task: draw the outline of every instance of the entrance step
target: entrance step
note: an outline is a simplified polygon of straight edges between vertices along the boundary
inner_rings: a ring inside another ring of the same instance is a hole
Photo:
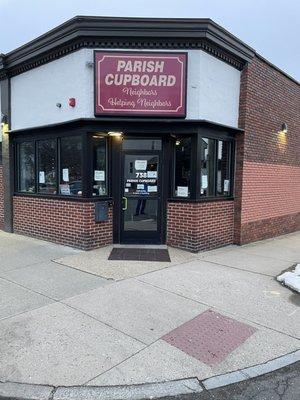
[[[124,246],[122,247],[114,247],[109,255],[108,260],[115,260],[138,261],[143,261],[164,262],[171,262],[169,254],[168,249],[164,248],[144,246],[144,247],[139,246],[139,247]]]
[[[168,246],[164,244],[126,244],[115,244],[114,243],[113,248],[129,248],[146,249],[168,249]]]

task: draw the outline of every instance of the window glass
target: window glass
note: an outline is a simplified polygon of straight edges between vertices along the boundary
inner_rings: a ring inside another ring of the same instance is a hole
[[[18,190],[22,192],[27,192],[31,193],[35,192],[35,156],[34,141],[25,141],[27,142],[20,143],[18,147],[18,165],[19,169],[18,182]]]
[[[93,196],[102,196],[107,195],[107,161],[106,138],[102,136],[93,136],[92,139],[93,164]]]
[[[150,154],[146,155],[136,154],[125,154],[124,161],[124,197],[139,196],[146,197],[157,196],[158,188],[159,173],[158,169],[159,165],[159,155]]]
[[[200,196],[214,196],[214,174],[215,152],[215,140],[212,139],[202,138],[201,147],[201,156],[200,163],[201,173],[200,180],[201,178],[200,187]]]
[[[38,141],[37,146],[37,151],[38,169],[37,173],[38,179],[38,192],[43,193],[52,194],[56,194],[56,140],[52,139],[53,140],[44,140]]]
[[[65,195],[82,195],[82,141],[81,136],[73,136],[61,138],[60,143],[60,194]]]
[[[230,195],[230,167],[229,169],[230,163],[230,149],[231,143],[227,141],[223,141],[219,140],[218,143],[218,147],[217,170],[217,195],[222,196],[226,196]]]
[[[178,138],[175,143],[175,197],[190,197],[190,190],[191,168],[191,138],[189,137],[187,138]]]

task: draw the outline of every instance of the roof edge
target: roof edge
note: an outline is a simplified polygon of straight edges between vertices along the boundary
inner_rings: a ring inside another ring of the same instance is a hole
[[[2,56],[0,60],[0,79],[4,71],[13,76],[67,54],[80,48],[91,47],[105,48],[105,45],[114,48],[160,48],[164,49],[173,48],[200,48],[225,61],[240,69],[254,57],[255,51],[249,46],[210,19],[206,18],[148,18],[120,17],[76,16],[54,28],[33,40]]]
[[[261,55],[256,52],[255,51],[255,56],[267,64],[271,67],[275,69],[275,70],[283,75],[290,80],[298,85],[300,85],[300,82],[296,79],[280,68],[278,67],[267,59],[265,58]]]

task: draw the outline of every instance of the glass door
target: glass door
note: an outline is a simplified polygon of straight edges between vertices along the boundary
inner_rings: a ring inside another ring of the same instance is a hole
[[[161,206],[160,202],[161,198],[161,182],[160,151],[143,151],[123,151],[123,158],[122,202],[121,219],[121,243],[161,243]]]

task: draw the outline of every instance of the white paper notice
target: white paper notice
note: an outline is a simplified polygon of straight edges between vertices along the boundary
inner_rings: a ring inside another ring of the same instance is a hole
[[[43,171],[39,171],[39,182],[40,184],[44,184],[45,182],[45,172]]]
[[[150,178],[157,178],[157,171],[147,171],[147,177]]]
[[[69,170],[68,168],[64,168],[63,171],[63,181],[68,182],[69,182]]]
[[[136,170],[145,171],[147,167],[147,160],[135,160],[135,168]]]
[[[97,181],[105,181],[105,171],[101,170],[94,170],[94,180]]]
[[[227,192],[229,191],[229,180],[224,180],[224,191]]]
[[[60,193],[63,195],[69,195],[71,194],[70,190],[70,186],[67,184],[61,184],[60,187]]]
[[[149,194],[151,192],[157,192],[157,186],[148,186],[148,190]]]
[[[208,187],[208,182],[207,175],[202,175],[201,180],[201,186],[204,190],[205,189]]]
[[[129,189],[127,188],[125,188],[125,193],[128,193],[129,191]]]
[[[177,189],[177,196],[182,197],[188,197],[188,187],[184,187],[178,186]]]
[[[144,184],[137,184],[137,189],[139,190],[143,190],[144,188]]]
[[[132,187],[131,186],[131,183],[127,183],[124,185],[128,188]]]

